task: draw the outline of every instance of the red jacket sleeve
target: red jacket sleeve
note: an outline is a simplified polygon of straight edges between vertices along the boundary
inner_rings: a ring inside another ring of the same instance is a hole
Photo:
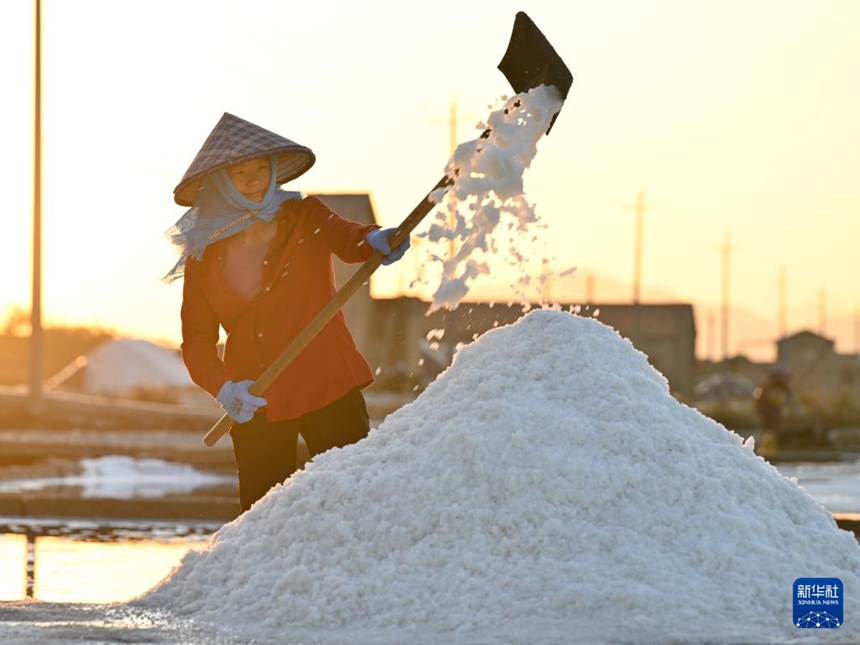
[[[229,379],[226,369],[218,354],[217,346],[219,338],[219,322],[215,312],[204,295],[200,280],[201,264],[189,258],[186,263],[181,311],[181,324],[182,338],[181,351],[183,360],[193,381],[199,386],[215,397],[224,383]]]
[[[318,198],[309,196],[305,201],[309,207],[307,212],[308,224],[312,234],[314,243],[323,245],[343,261],[347,263],[353,263],[364,262],[373,254],[373,250],[364,238],[370,231],[380,228],[377,224],[366,225],[342,218],[335,213]]]

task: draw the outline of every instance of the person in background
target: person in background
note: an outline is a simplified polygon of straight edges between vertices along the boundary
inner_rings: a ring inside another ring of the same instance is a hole
[[[772,456],[779,447],[779,436],[782,430],[785,411],[791,402],[792,394],[790,385],[791,373],[786,367],[778,365],[771,370],[765,383],[754,392],[755,407],[762,424],[762,429],[760,451],[763,456]]]
[[[312,457],[334,447],[342,447],[360,440],[369,433],[369,418],[362,390],[374,381],[371,369],[355,344],[342,313],[338,313],[260,397],[249,394],[249,387],[336,293],[332,254],[349,263],[361,263],[379,250],[386,265],[399,259],[410,245],[408,239],[392,250],[387,241],[394,230],[356,223],[339,217],[317,198],[281,189],[281,185],[304,174],[316,161],[312,150],[226,112],[215,126],[173,193],[176,204],[191,207],[167,233],[179,252],[179,259],[164,280],[184,279],[181,308],[182,358],[194,382],[215,397],[234,422],[230,431],[239,480],[239,501],[242,513],[297,469],[297,440],[300,433]],[[222,358],[218,351],[220,327],[227,333]]]

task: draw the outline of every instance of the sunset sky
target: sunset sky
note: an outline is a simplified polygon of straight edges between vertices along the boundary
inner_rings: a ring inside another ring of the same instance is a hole
[[[719,358],[723,269],[728,266],[730,305],[729,350],[768,359],[780,328],[780,276],[784,276],[786,332],[811,329],[836,340],[838,352],[860,352],[860,252],[860,87],[855,66],[860,59],[860,2],[845,0],[637,0],[578,1],[440,0],[422,5],[386,1],[291,3],[275,0],[152,0],[136,3],[107,0],[43,0],[43,308],[46,323],[99,325],[127,335],[178,344],[181,284],[165,285],[160,279],[175,259],[163,233],[185,210],[172,202],[172,190],[225,110],[311,147],[318,157],[314,169],[287,187],[308,192],[369,192],[381,225],[396,226],[438,181],[450,153],[450,105],[456,104],[456,141],[475,138],[476,125],[511,88],[496,67],[506,48],[516,11],[524,10],[544,32],[575,75],[573,87],[552,134],[541,140],[534,164],[526,176],[526,194],[547,226],[532,247],[535,262],[520,269],[538,276],[544,258],[557,274],[576,266],[574,276],[551,281],[552,298],[582,300],[591,281],[596,302],[630,301],[634,271],[634,211],[637,192],[646,190],[642,270],[642,302],[689,301],[696,306],[700,356]],[[0,6],[2,119],[3,235],[0,248],[0,322],[14,308],[29,308],[31,281],[34,3],[21,0]],[[410,285],[424,258],[419,243],[402,262],[379,270],[373,285],[377,295],[418,294]],[[500,267],[472,293],[482,298],[509,299],[518,274]]]

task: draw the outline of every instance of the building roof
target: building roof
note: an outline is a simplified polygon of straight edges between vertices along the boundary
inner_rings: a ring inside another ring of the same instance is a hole
[[[793,345],[799,343],[810,343],[832,347],[835,345],[835,341],[824,336],[808,330],[804,330],[777,340],[777,347],[783,347]]]
[[[330,193],[314,193],[312,196],[319,198],[332,210],[343,218],[365,224],[377,224],[370,195],[365,193],[348,194]]]
[[[631,304],[610,304],[596,303],[581,305],[558,303],[563,309],[573,308],[574,313],[584,317],[593,317],[616,330],[630,333],[636,323],[637,315],[640,333],[650,339],[665,338],[676,338],[683,332],[691,331],[695,334],[695,322],[692,305],[684,303],[656,304],[642,304],[637,307]],[[439,310],[428,315],[431,323],[441,328],[454,322],[462,337],[480,334],[492,328],[513,323],[523,316],[525,311],[522,304],[461,302],[455,311]]]

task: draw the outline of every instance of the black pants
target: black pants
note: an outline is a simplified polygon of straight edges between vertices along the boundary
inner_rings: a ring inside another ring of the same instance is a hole
[[[263,410],[247,423],[233,425],[230,433],[238,472],[240,504],[242,512],[246,511],[275,485],[283,482],[297,470],[297,436],[301,434],[312,457],[334,447],[342,447],[356,442],[367,436],[369,429],[369,419],[364,398],[360,390],[356,388],[324,408],[306,414],[296,419],[272,422],[268,421]]]

